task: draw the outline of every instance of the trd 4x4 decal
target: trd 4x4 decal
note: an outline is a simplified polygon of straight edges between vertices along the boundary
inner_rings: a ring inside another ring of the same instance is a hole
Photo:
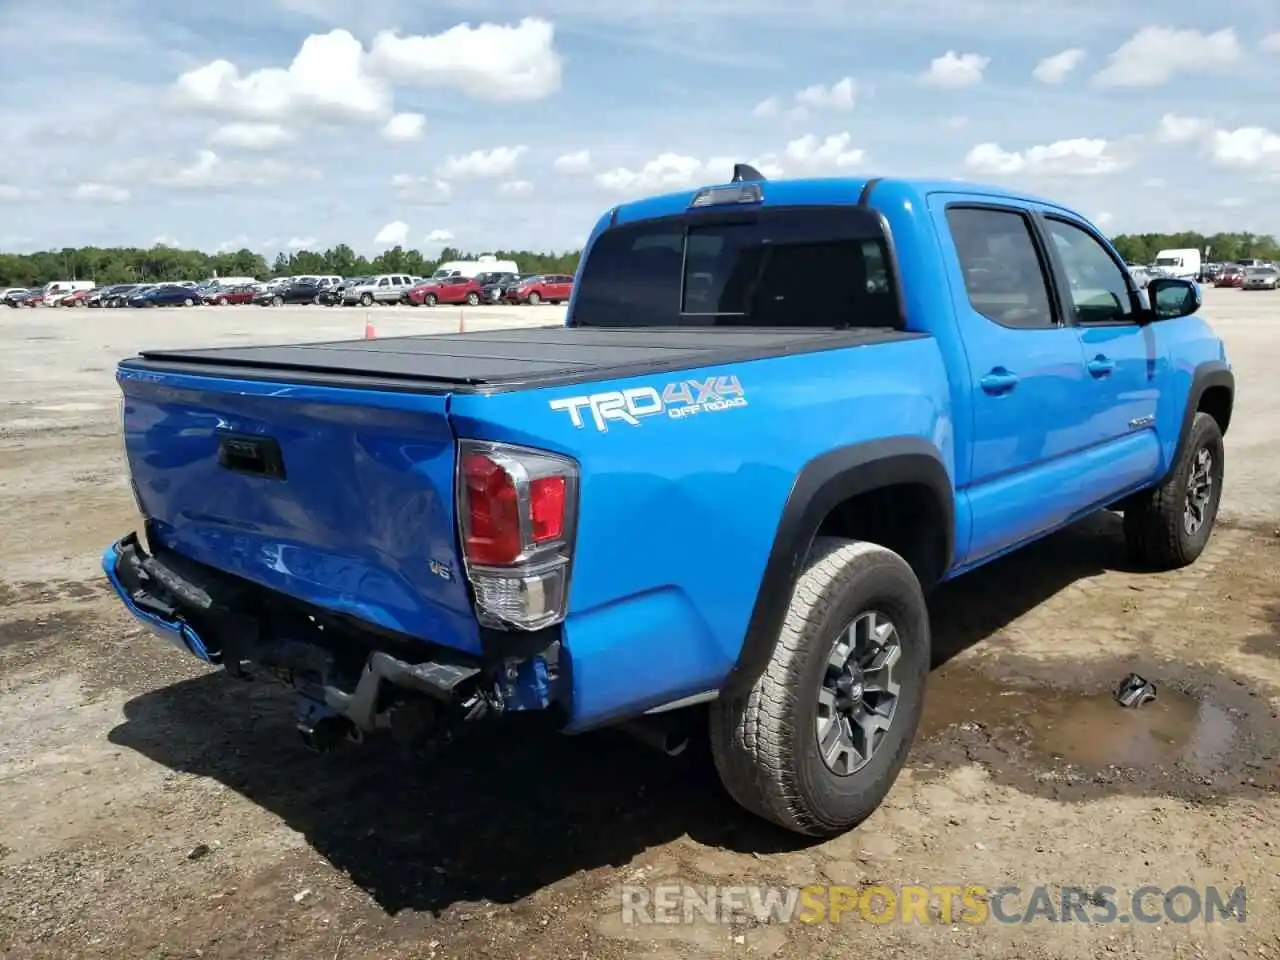
[[[730,375],[670,382],[662,388],[642,387],[561,398],[550,402],[550,408],[567,412],[574,427],[581,428],[590,420],[598,431],[607,432],[609,423],[616,422],[638,426],[643,418],[664,415],[677,419],[699,414],[717,412],[747,406],[747,399],[737,377]]]

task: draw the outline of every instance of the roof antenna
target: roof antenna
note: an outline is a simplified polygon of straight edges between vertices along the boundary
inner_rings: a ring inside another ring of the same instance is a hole
[[[764,176],[751,165],[743,163],[736,163],[733,169],[733,176],[731,182],[737,183],[738,182],[750,181],[757,182],[767,180]]]

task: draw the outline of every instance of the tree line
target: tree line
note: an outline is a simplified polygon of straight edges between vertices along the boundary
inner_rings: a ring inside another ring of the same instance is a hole
[[[22,254],[0,254],[0,286],[38,286],[55,280],[90,279],[101,285],[116,283],[201,280],[215,276],[252,276],[260,279],[296,275],[327,275],[356,276],[383,273],[406,273],[417,276],[428,276],[442,261],[475,259],[472,254],[447,246],[433,260],[420,251],[394,246],[370,260],[343,243],[322,251],[303,250],[277,256],[270,264],[261,254],[248,249],[213,254],[158,245],[149,249],[81,247]],[[1151,263],[1160,249],[1209,247],[1208,259],[1227,262],[1248,258],[1280,261],[1280,243],[1270,235],[1243,233],[1205,234],[1188,232],[1168,234],[1123,234],[1111,238],[1117,250],[1129,263]],[[575,273],[581,251],[539,252],[524,250],[493,250],[498,259],[514,260],[527,273]]]
[[[91,280],[99,285],[207,279],[216,276],[251,276],[260,279],[284,276],[311,275],[358,276],[385,273],[405,273],[416,276],[428,276],[441,262],[476,259],[473,254],[451,247],[444,248],[434,260],[417,251],[395,246],[371,259],[358,254],[344,243],[323,251],[303,250],[279,255],[270,263],[259,253],[247,249],[213,254],[158,245],[149,249],[81,247],[22,254],[0,253],[0,287],[40,286],[53,281],[74,279]],[[575,273],[580,252],[539,252],[524,250],[492,250],[498,260],[514,260],[525,273]]]

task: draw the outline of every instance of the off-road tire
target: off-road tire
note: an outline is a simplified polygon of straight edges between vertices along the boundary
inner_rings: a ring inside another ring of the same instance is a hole
[[[1136,496],[1125,506],[1123,526],[1127,548],[1132,559],[1142,567],[1163,571],[1178,569],[1194,562],[1203,551],[1213,531],[1222,493],[1225,461],[1222,431],[1215,419],[1205,412],[1196,412],[1187,441],[1174,468],[1161,485]],[[1213,461],[1210,470],[1212,485],[1205,520],[1194,534],[1187,533],[1183,520],[1188,486],[1199,452],[1207,448]]]
[[[901,556],[877,544],[824,537],[816,540],[796,584],[773,654],[760,677],[745,694],[715,701],[710,708],[710,739],[715,764],[725,789],[744,808],[791,831],[808,836],[834,836],[855,827],[878,807],[899,775],[919,724],[930,661],[930,626],[921,584]],[[815,730],[818,695],[829,654],[838,633],[860,614],[875,609],[890,618],[898,630],[902,653],[895,676],[900,685],[898,709],[883,742],[863,768],[846,777],[832,773],[819,754]]]

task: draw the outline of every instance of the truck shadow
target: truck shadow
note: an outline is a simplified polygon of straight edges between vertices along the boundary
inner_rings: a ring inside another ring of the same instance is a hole
[[[405,909],[436,912],[463,901],[513,902],[580,871],[627,864],[646,850],[687,836],[699,843],[757,854],[796,849],[806,843],[745,814],[723,793],[702,739],[683,757],[672,760],[613,731],[566,738],[550,735],[534,717],[478,729],[462,743],[425,766],[408,763],[392,744],[371,743],[362,748],[317,757],[303,749],[294,730],[293,700],[285,691],[269,683],[241,683],[210,673],[138,696],[125,705],[125,721],[109,733],[110,742],[136,751],[170,769],[213,778],[281,818],[389,913]],[[1112,517],[1103,516],[974,573],[939,591],[933,614],[939,662],[944,662],[1082,577],[1118,567],[1122,555]]]

